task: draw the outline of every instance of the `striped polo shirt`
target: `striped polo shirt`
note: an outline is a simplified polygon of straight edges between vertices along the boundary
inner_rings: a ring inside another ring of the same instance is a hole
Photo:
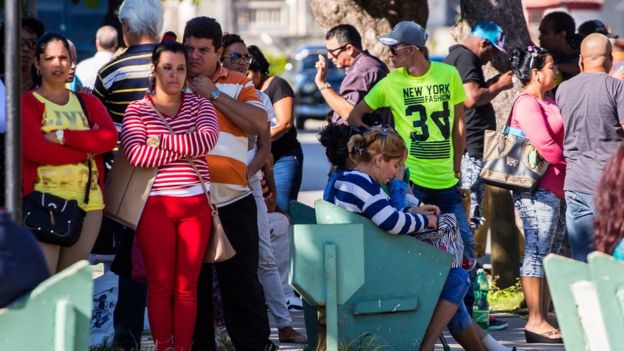
[[[211,199],[218,208],[232,203],[250,194],[247,177],[247,162],[248,139],[246,134],[221,112],[217,108],[217,114],[220,130],[218,142],[207,157],[211,175]],[[262,103],[257,94],[252,82],[243,75],[237,72],[230,71],[220,65],[211,79],[220,91],[239,101],[245,102],[264,110]]]
[[[152,52],[156,44],[142,44],[131,46],[123,53],[112,60],[100,69],[94,88],[94,93],[104,104],[108,110],[114,122],[119,125],[122,121],[126,108],[131,102],[143,98],[149,86],[149,79],[152,64],[151,60]]]

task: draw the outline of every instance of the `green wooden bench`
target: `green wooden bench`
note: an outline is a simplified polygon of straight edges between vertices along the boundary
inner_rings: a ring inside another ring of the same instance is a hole
[[[624,263],[616,260],[610,256],[599,252],[593,252],[588,257],[588,264],[552,254],[547,256],[544,261],[544,266],[563,339],[566,351],[615,351],[624,350],[624,339],[622,335],[624,328]]]
[[[87,261],[81,261],[44,281],[28,294],[21,297],[5,308],[0,310],[0,350],[77,351],[84,351],[88,349],[92,311],[92,271]]]
[[[327,349],[331,350],[339,344],[350,344],[353,349],[358,344],[368,345],[371,349],[376,346],[399,350],[418,349],[430,320],[451,265],[451,255],[409,236],[392,235],[380,229],[368,219],[323,201],[317,201],[314,207],[316,224],[297,224],[299,220],[311,222],[310,209],[291,203],[291,215],[294,222],[291,241],[291,283],[307,302],[313,305],[324,307],[327,332]],[[308,338],[314,333],[308,329]]]

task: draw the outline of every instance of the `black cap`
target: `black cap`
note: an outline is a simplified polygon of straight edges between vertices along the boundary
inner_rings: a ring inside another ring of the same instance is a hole
[[[617,38],[618,36],[610,33],[606,25],[602,21],[598,20],[590,20],[581,24],[578,28],[578,34],[583,38],[593,33],[599,33],[604,35],[610,38]]]

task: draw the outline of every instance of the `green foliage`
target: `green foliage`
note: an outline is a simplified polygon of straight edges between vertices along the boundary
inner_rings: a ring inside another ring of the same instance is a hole
[[[265,56],[270,63],[269,74],[272,75],[279,75],[284,72],[287,61],[287,56],[285,55],[274,54],[270,52],[264,52]]]
[[[385,349],[389,349],[389,347],[380,346],[378,338],[375,334],[371,333],[364,333],[347,343],[343,342],[338,344],[338,351],[381,351]]]
[[[519,309],[524,301],[524,297],[520,280],[518,278],[515,284],[505,289],[501,289],[496,285],[498,279],[494,278],[492,282],[488,295],[488,301],[491,311],[501,312],[502,311],[513,311]]]

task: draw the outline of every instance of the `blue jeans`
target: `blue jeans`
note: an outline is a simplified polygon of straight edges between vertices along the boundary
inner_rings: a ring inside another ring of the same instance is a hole
[[[451,333],[458,333],[466,329],[472,325],[472,320],[471,315],[468,311],[463,301],[467,293],[471,288],[471,284],[467,272],[462,268],[452,268],[449,272],[440,296],[440,299],[447,301],[458,306],[458,309],[449,322],[447,326]]]
[[[470,225],[473,232],[477,230],[479,226],[485,221],[481,207],[484,195],[485,184],[479,176],[483,166],[482,160],[469,156],[467,153],[462,156],[461,170],[462,174],[461,184],[461,188],[464,189],[470,190],[470,214],[469,212]]]
[[[276,199],[277,206],[288,213],[289,207],[289,201],[297,199],[301,184],[302,179],[303,161],[303,153],[300,147],[294,155],[284,156],[276,160],[273,168],[277,194]]]
[[[459,190],[455,187],[444,189],[431,189],[422,187],[415,184],[411,184],[414,196],[424,203],[437,205],[440,209],[442,213],[453,213],[457,220],[460,232],[464,245],[464,257],[470,259],[475,258],[475,243],[473,235],[467,220],[466,214],[460,194]]]
[[[566,223],[571,250],[572,258],[579,261],[586,262],[588,254],[594,250],[594,232],[593,223],[595,211],[594,208],[593,195],[571,191],[566,191],[565,194],[567,208],[566,213]]]
[[[548,190],[540,188],[533,193],[525,192],[514,192],[513,197],[515,207],[518,211],[523,224],[525,239],[525,247],[523,263],[520,270],[520,275],[524,277],[538,277],[543,278],[545,275],[543,265],[543,258],[550,253],[555,253],[560,254],[563,239],[565,235],[565,201],[559,198],[553,193]]]

